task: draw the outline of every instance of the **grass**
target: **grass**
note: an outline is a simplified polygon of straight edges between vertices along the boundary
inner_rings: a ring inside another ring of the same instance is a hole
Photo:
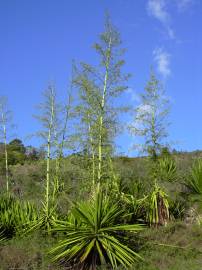
[[[151,228],[140,233],[139,244],[140,248],[139,255],[143,257],[144,261],[138,262],[130,269],[141,270],[202,270],[202,231],[201,227],[194,225],[187,226],[180,222],[176,222],[166,227],[157,228]],[[21,268],[33,270],[66,270],[50,262],[48,252],[57,242],[59,240],[52,236],[43,236],[37,233],[24,238],[16,238],[7,242],[8,243],[0,245],[0,270],[7,270],[10,268]],[[132,239],[133,242],[137,245],[137,239]],[[111,270],[103,267],[98,270]],[[122,270],[122,267],[117,269]]]
[[[56,240],[54,237],[49,237],[40,235],[39,233],[36,233],[23,238],[17,237],[8,241],[0,246],[0,270],[16,269],[43,270],[59,270],[54,264],[50,265],[50,259],[47,254],[49,249],[55,244]]]
[[[196,225],[187,226],[182,223],[173,223],[167,227],[161,228],[156,229],[152,228],[142,233],[142,246],[139,253],[145,260],[144,263],[137,263],[134,267],[134,269],[139,270],[201,270],[202,262],[202,228]]]

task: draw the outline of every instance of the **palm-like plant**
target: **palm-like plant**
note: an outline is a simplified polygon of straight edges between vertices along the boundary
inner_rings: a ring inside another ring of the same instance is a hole
[[[194,195],[200,200],[202,200],[202,161],[200,158],[193,166],[191,170],[190,175],[186,183],[186,185],[192,195]]]
[[[54,227],[56,218],[56,205],[52,204],[53,205],[49,206],[48,211],[46,205],[46,204],[42,202],[42,208],[38,216],[38,218],[29,223],[29,225],[24,231],[24,233],[25,235],[34,231],[40,230],[48,234],[50,234],[51,229]]]
[[[164,181],[172,182],[176,180],[177,176],[177,167],[175,161],[173,159],[166,157],[167,158],[160,159],[158,163],[158,176],[159,180]]]
[[[162,225],[166,225],[169,218],[169,205],[167,197],[167,195],[157,183],[156,182],[150,193],[141,200],[140,201],[140,206],[144,208],[146,213],[146,221],[151,225],[156,225],[154,226]]]
[[[138,224],[130,225],[119,225],[119,221],[123,214],[123,213],[118,204],[119,203],[113,204],[109,198],[104,197],[102,192],[98,190],[91,201],[75,204],[71,212],[71,217],[68,221],[58,222],[54,230],[55,231],[65,233],[65,240],[61,240],[56,247],[49,252],[54,256],[53,259],[72,267],[71,269],[96,269],[96,265],[101,265],[110,264],[112,269],[115,269],[119,264],[128,269],[136,260],[142,258],[126,244],[127,238],[124,232],[128,231],[131,232],[137,232],[142,230],[142,226]]]
[[[197,204],[200,210],[202,209],[202,159],[198,159],[194,164],[191,169],[190,174],[186,182],[185,183],[186,188],[187,186],[189,199],[192,202]]]
[[[36,209],[31,203],[27,202],[23,202],[18,200],[10,195],[5,195],[7,196],[2,196],[0,199],[0,231],[4,236],[9,238],[10,237],[14,236],[17,232],[27,227],[30,222],[36,221],[38,217]]]

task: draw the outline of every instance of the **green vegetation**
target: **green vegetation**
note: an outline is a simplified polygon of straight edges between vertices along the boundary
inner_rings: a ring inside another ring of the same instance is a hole
[[[138,224],[128,225],[119,225],[119,220],[123,217],[124,213],[119,204],[115,205],[110,199],[105,197],[103,191],[98,188],[93,198],[88,202],[77,204],[72,208],[69,218],[66,222],[57,222],[53,231],[65,233],[65,240],[60,241],[56,247],[49,252],[55,255],[54,260],[60,260],[61,258],[65,258],[65,264],[83,269],[96,269],[97,264],[107,265],[107,262],[111,264],[112,268],[116,268],[120,264],[126,267],[132,265],[140,256],[126,245],[124,244],[128,239],[126,235],[122,235],[123,232],[137,232],[143,229]]]
[[[23,268],[35,270],[66,269],[84,270],[107,269],[132,269],[147,270],[168,269],[172,270],[201,269],[202,205],[202,155],[200,151],[193,153],[180,153],[172,151],[166,140],[167,136],[167,118],[169,111],[168,100],[161,84],[153,70],[140,99],[141,103],[135,110],[134,122],[130,129],[134,136],[141,136],[141,149],[146,156],[133,158],[115,155],[115,138],[121,131],[120,112],[128,112],[129,108],[123,104],[118,105],[125,92],[129,75],[122,72],[124,63],[120,35],[107,16],[104,32],[100,36],[100,40],[94,46],[98,56],[98,65],[93,66],[85,63],[74,65],[67,100],[63,105],[59,103],[55,87],[51,84],[44,93],[44,100],[39,106],[38,119],[42,128],[35,134],[43,140],[43,145],[38,149],[31,146],[25,146],[20,139],[8,140],[10,120],[5,99],[0,98],[0,133],[1,137],[0,156],[0,270]],[[73,91],[77,98],[75,103]]]

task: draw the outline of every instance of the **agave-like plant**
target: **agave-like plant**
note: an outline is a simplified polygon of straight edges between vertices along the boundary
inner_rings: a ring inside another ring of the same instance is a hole
[[[164,181],[172,182],[176,180],[177,176],[177,167],[175,161],[173,159],[166,157],[167,158],[160,159],[158,162],[158,176],[159,180]]]
[[[202,208],[202,159],[198,159],[193,165],[190,172],[189,176],[186,181],[185,184],[188,190],[188,194],[190,201],[195,202],[193,203],[198,203],[200,208]]]
[[[169,206],[170,218],[173,219],[183,219],[185,215],[186,211],[186,202],[180,199],[181,198],[177,198],[174,200],[169,200]]]
[[[198,199],[202,201],[202,160],[200,159],[194,163],[194,164],[191,170],[189,177],[185,183],[186,185],[189,190],[190,194],[195,195],[196,199]]]
[[[34,221],[38,219],[36,208],[30,203],[25,201],[25,202],[19,200],[10,195],[4,195],[0,197],[0,231],[4,236],[8,238],[12,237],[17,233],[27,227],[29,223]]]
[[[169,219],[169,206],[168,197],[164,190],[156,183],[155,183],[150,193],[141,200],[140,201],[140,206],[144,208],[146,213],[146,220],[149,224],[150,226],[152,225],[156,226],[161,225],[166,225]]]
[[[58,221],[54,231],[59,232],[63,232],[65,239],[60,241],[50,252],[54,261],[58,261],[61,263],[74,269],[93,270],[99,265],[110,265],[111,269],[116,269],[119,264],[120,264],[127,269],[137,260],[141,258],[138,253],[132,250],[127,243],[129,242],[125,232],[131,232],[136,233],[144,228],[140,224],[129,225],[120,225],[118,220],[123,216],[123,212],[118,203],[112,203],[109,197],[104,196],[102,191],[98,189],[93,198],[88,202],[77,203],[73,207],[70,215],[68,221]]]
[[[42,208],[38,216],[38,218],[29,223],[29,225],[24,231],[24,235],[26,235],[30,233],[35,231],[40,230],[48,234],[50,234],[52,228],[54,227],[56,218],[56,205],[51,205],[47,210],[46,204],[42,202]]]

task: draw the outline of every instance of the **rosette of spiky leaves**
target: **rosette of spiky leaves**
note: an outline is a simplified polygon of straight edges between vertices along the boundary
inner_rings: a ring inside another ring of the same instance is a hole
[[[172,182],[176,180],[177,178],[177,168],[176,164],[174,160],[168,157],[164,157],[166,158],[161,158],[158,162],[158,176],[159,180],[164,181]]]
[[[186,208],[186,204],[187,202],[182,199],[183,198],[177,197],[175,200],[171,199],[169,201],[169,206],[170,218],[173,219],[182,219],[180,220],[184,219],[184,218],[186,211],[185,212]]]
[[[127,269],[137,260],[141,258],[138,254],[129,247],[129,240],[124,232],[131,232],[136,233],[144,228],[140,224],[129,225],[120,225],[119,222],[123,215],[123,211],[120,207],[118,203],[112,203],[109,198],[104,197],[102,192],[98,190],[91,201],[79,203],[74,205],[71,212],[71,217],[68,221],[58,222],[54,229],[57,232],[63,232],[65,239],[60,241],[50,252],[54,261],[58,261],[63,264],[73,268],[70,269],[96,269],[97,265],[111,265],[111,269],[115,269],[120,264]]]
[[[40,230],[48,234],[50,234],[51,229],[54,227],[56,218],[56,205],[54,204],[47,208],[45,203],[42,202],[42,208],[37,219],[30,223],[28,228],[24,230],[24,234],[27,234],[34,231]]]
[[[3,195],[0,199],[0,230],[5,237],[10,238],[28,226],[32,222],[33,222],[38,219],[36,208],[29,202],[24,201],[24,202],[17,199],[10,195]]]
[[[200,203],[202,207],[202,160],[200,159],[201,160],[197,160],[192,167],[190,174],[185,184],[188,189],[189,196],[193,202],[200,202]]]

